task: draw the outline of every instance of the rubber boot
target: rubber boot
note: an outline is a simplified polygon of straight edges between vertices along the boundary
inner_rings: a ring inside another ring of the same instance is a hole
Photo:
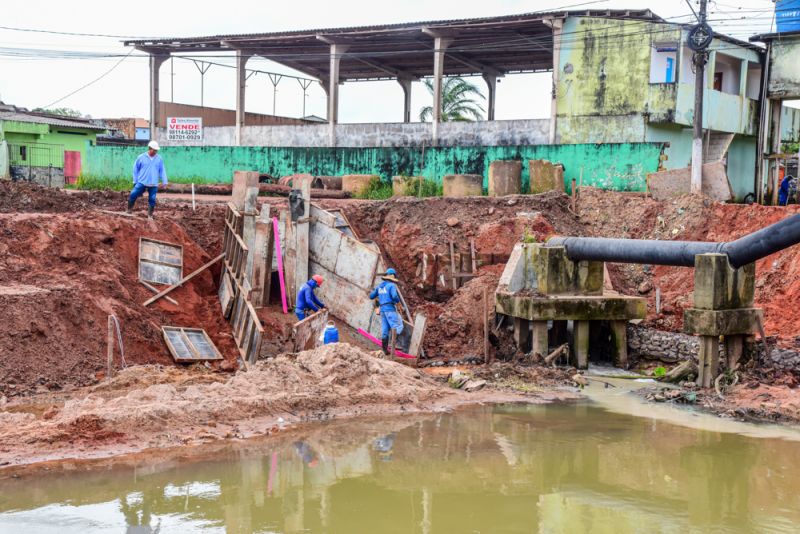
[[[389,339],[388,337],[384,337],[381,344],[384,355],[388,356],[389,354],[389,349],[388,351],[389,343]]]
[[[130,201],[130,199],[127,204],[126,213],[131,213],[133,209],[134,205],[134,201]]]
[[[152,206],[148,206],[148,218],[152,219],[153,217],[154,207]]]

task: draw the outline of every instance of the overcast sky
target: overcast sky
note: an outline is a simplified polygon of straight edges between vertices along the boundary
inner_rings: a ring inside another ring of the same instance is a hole
[[[491,0],[409,0],[391,2],[352,0],[305,0],[296,2],[241,0],[136,2],[29,0],[22,9],[3,9],[0,26],[27,29],[137,37],[171,37],[264,32],[458,18],[492,16],[558,9],[577,4],[582,0]],[[47,106],[104,74],[118,62],[119,58],[85,59],[64,59],[20,57],[9,49],[28,49],[128,53],[118,38],[61,35],[0,29],[0,101],[30,108]],[[53,106],[74,108],[93,117],[148,117],[148,77],[147,58],[131,57],[126,58],[103,78]],[[340,91],[340,122],[402,121],[402,91],[395,81],[346,83]],[[496,119],[535,118],[548,116],[550,74],[508,75],[498,85]],[[722,3],[709,1],[709,10],[715,29],[745,39],[750,35],[770,31],[772,0],[726,0]],[[165,63],[161,71],[161,100],[200,105],[200,74],[192,61],[174,60],[174,88],[170,83],[170,62]],[[234,69],[212,66],[205,76],[204,105],[234,109]],[[648,7],[661,17],[683,21],[672,17],[691,14],[686,0],[663,0],[647,5],[641,2],[614,0],[584,4],[573,9],[640,9]],[[273,113],[273,87],[267,76],[255,75],[248,80],[247,112]],[[297,82],[286,78],[278,84],[276,115],[301,116],[304,93]],[[325,94],[315,83],[308,90],[305,113],[326,116]],[[415,121],[420,107],[431,102],[421,83],[414,83],[412,117]],[[253,59],[247,67],[289,74],[293,71],[263,59]],[[475,83],[483,88],[482,79],[476,78]]]

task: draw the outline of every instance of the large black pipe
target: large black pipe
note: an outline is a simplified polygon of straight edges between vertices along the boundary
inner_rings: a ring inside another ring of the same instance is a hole
[[[750,263],[793,245],[800,243],[800,214],[797,214],[734,241],[721,243],[688,241],[645,240],[575,237],[553,237],[547,241],[547,246],[564,246],[570,259],[574,261],[582,260],[627,263],[669,265],[693,267],[697,254],[716,253],[727,254],[732,267],[737,268]]]

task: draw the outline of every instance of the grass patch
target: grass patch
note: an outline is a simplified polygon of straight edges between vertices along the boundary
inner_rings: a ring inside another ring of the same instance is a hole
[[[75,183],[66,187],[81,190],[98,190],[129,191],[132,187],[132,177],[101,177],[89,175],[80,175]],[[198,177],[192,178],[168,178],[169,183],[175,183],[216,184],[221,183],[217,181]]]
[[[432,197],[443,196],[443,185],[433,180],[423,179],[425,180],[413,180],[406,184],[404,194],[407,196],[412,196],[421,198],[424,197]]]
[[[355,195],[355,198],[373,200],[383,200],[391,198],[393,195],[393,191],[392,184],[388,182],[385,182],[376,176],[371,179],[367,186]]]

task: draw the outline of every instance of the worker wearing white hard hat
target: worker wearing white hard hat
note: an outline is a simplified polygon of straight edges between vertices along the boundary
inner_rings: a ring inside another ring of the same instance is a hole
[[[148,144],[148,151],[138,156],[133,167],[133,187],[130,194],[126,211],[130,213],[133,209],[136,201],[146,190],[148,194],[148,217],[152,217],[156,202],[156,196],[160,180],[165,186],[168,183],[164,163],[158,152],[160,148],[156,140],[151,140]]]

